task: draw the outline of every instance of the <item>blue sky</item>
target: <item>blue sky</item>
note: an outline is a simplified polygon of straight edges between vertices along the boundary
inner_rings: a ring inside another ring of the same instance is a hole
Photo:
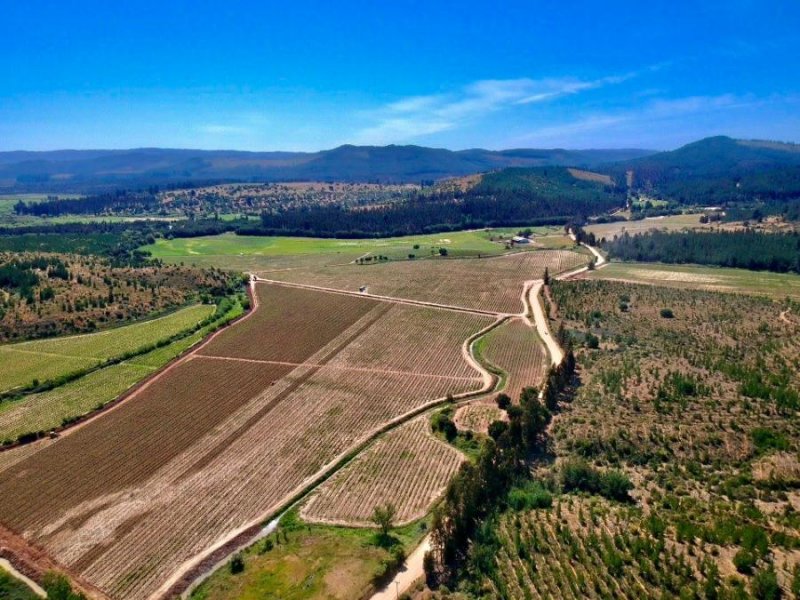
[[[595,1],[474,1],[356,0],[272,2],[212,1],[50,2],[4,2],[0,24],[0,149],[123,148],[147,146],[260,150],[316,150],[344,144],[417,144],[449,148],[588,147],[640,147],[666,149],[712,134],[800,142],[800,3],[795,0]]]

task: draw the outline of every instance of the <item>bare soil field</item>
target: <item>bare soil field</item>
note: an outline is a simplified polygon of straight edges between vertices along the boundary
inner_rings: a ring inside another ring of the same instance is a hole
[[[300,516],[306,521],[353,526],[374,525],[370,520],[375,507],[391,503],[397,508],[396,523],[400,525],[411,522],[425,515],[432,503],[440,497],[450,478],[464,459],[461,453],[432,435],[427,418],[423,416],[393,430],[322,485],[301,509]]]
[[[583,265],[589,261],[586,255],[566,250],[542,250],[481,259],[468,259],[425,261],[392,261],[384,264],[334,266],[315,268],[299,268],[285,271],[256,273],[268,279],[307,284],[357,292],[363,286],[372,294],[462,306],[468,308],[508,313],[519,313],[523,310],[520,295],[524,281],[542,277],[546,268],[553,274]]]
[[[253,315],[224,331],[112,409],[55,440],[35,445],[29,454],[14,456],[0,472],[0,521],[31,544],[41,548],[72,573],[116,599],[145,598],[162,594],[196,559],[273,513],[326,469],[391,420],[445,395],[479,389],[483,379],[464,360],[460,350],[465,337],[492,322],[490,317],[393,304],[357,297],[257,284],[258,308]]]
[[[498,408],[493,398],[481,398],[458,408],[455,413],[453,418],[455,423],[460,430],[468,430],[480,433],[487,433],[489,425],[494,421],[499,420],[507,420],[506,412]]]

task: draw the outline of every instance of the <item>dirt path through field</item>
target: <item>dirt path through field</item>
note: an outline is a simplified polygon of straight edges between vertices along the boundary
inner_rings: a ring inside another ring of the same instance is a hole
[[[408,556],[402,569],[391,582],[372,596],[370,600],[394,600],[401,594],[405,593],[413,584],[424,576],[423,562],[425,553],[431,549],[430,539],[429,534],[416,549]]]
[[[460,306],[417,300],[359,292],[327,287],[268,279],[257,277],[258,281],[284,286],[353,296],[386,302],[416,306],[420,306],[478,315],[500,317],[517,316],[510,313],[503,313],[492,311],[477,309],[472,309]]]
[[[540,299],[540,295],[544,284],[543,280],[535,280],[529,288],[528,295],[528,299],[532,314],[535,328],[540,338],[543,342],[550,357],[552,366],[560,364],[564,357],[564,352],[558,343],[554,338],[550,331],[548,319],[544,312]],[[531,321],[526,318],[526,322],[531,326]]]
[[[347,371],[373,373],[380,374],[401,375],[442,379],[457,381],[474,381],[479,378],[453,375],[446,375],[413,371],[405,371],[386,369],[377,369],[344,365],[324,364],[308,362],[292,362],[243,358],[239,357],[221,356],[204,354],[198,355],[194,359],[204,359],[274,365],[296,367],[302,367],[317,368],[324,367],[328,369],[333,369]],[[482,375],[479,379],[483,379]]]

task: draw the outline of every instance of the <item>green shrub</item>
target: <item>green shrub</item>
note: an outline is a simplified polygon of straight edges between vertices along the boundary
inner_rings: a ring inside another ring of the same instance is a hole
[[[508,499],[508,503],[510,507],[516,510],[525,510],[551,508],[552,504],[552,494],[547,490],[538,482],[527,482],[523,487],[515,487],[509,492]]]
[[[674,318],[674,312],[669,308],[664,308],[660,310],[660,316],[663,318],[670,319]]]
[[[54,572],[47,572],[43,579],[42,586],[47,594],[48,600],[86,600],[85,595],[73,591],[69,580],[62,574]]]
[[[245,563],[242,555],[237,553],[237,554],[233,556],[229,564],[229,569],[231,574],[234,575],[241,573],[245,570]]]
[[[495,400],[497,405],[500,410],[505,410],[512,404],[512,400],[506,393],[501,393],[496,396]]]
[[[741,549],[733,556],[733,563],[739,573],[747,575],[751,573],[756,563],[756,559],[752,552],[745,549]]]
[[[598,494],[610,499],[626,502],[631,500],[629,493],[633,488],[633,484],[625,474],[617,470],[611,470],[604,472],[599,471],[580,458],[567,462],[562,468],[561,475],[564,491],[581,491],[593,494]]]
[[[762,452],[774,449],[777,450],[787,450],[789,447],[789,443],[786,437],[782,434],[767,428],[760,427],[752,430],[751,435],[754,444],[758,450]]]
[[[778,583],[776,574],[774,568],[770,566],[768,569],[758,572],[753,578],[751,582],[751,590],[753,597],[757,600],[779,600],[781,597],[781,589]]]

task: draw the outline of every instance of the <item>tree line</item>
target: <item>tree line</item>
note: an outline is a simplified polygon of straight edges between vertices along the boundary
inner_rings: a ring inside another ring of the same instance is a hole
[[[738,231],[695,231],[670,233],[657,231],[632,235],[626,233],[602,244],[603,248],[614,258],[626,261],[675,263],[680,264],[689,263],[779,272],[800,272],[800,232],[778,233],[765,233],[749,229]]]
[[[559,400],[565,394],[575,375],[575,358],[570,348],[563,362],[549,371],[541,401],[537,389],[530,386],[521,392],[519,405],[513,405],[504,394],[498,395],[498,405],[507,411],[508,421],[495,421],[489,426],[490,437],[483,442],[475,463],[464,463],[449,484],[442,504],[434,510],[431,534],[432,550],[425,555],[424,566],[429,584],[433,586],[454,583],[465,568],[471,568],[494,560],[492,546],[475,542],[491,535],[491,520],[509,504],[509,494],[513,488],[524,489],[531,481],[530,462],[546,452],[546,431]]]

